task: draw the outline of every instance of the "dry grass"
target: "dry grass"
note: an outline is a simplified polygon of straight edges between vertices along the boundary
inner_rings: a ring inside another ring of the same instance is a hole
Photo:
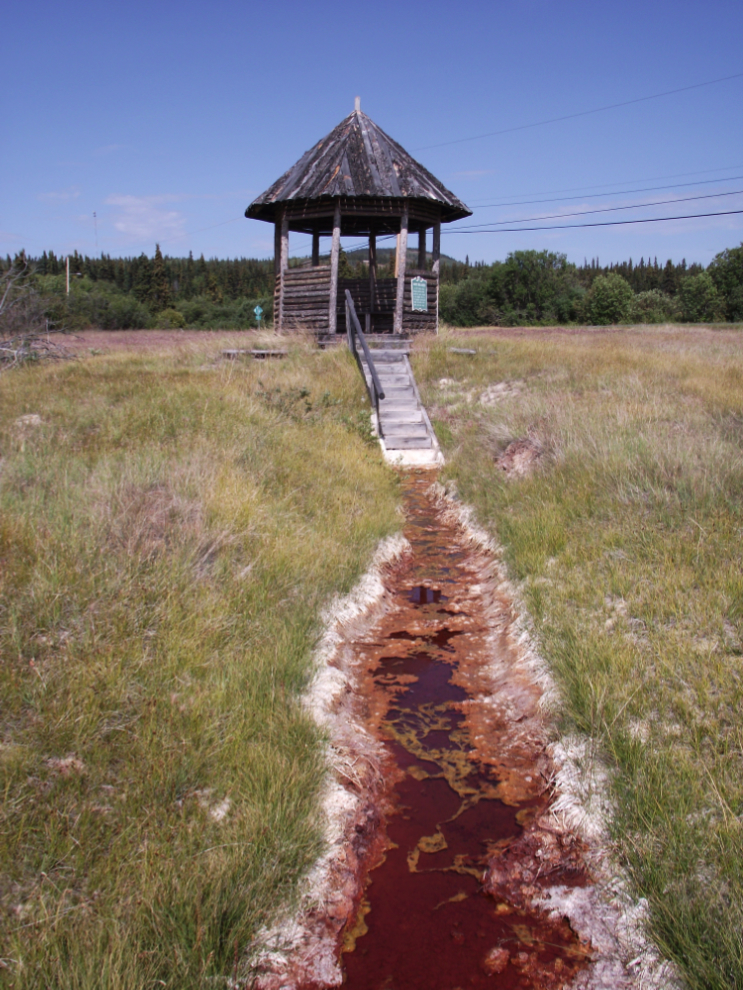
[[[559,682],[563,698],[562,729],[592,736],[611,766],[616,813],[611,827],[617,849],[637,891],[650,902],[649,933],[694,989],[743,987],[743,732],[740,725],[743,696],[743,337],[740,333],[648,328],[611,333],[488,338],[445,335],[415,355],[423,396],[448,456],[447,474],[504,545],[511,574],[519,581],[543,651]],[[529,439],[541,453],[527,477],[506,477],[501,456],[511,442]],[[476,358],[451,354],[451,344],[477,347]]]
[[[296,700],[307,684],[320,609],[332,594],[350,589],[379,540],[398,526],[396,480],[365,441],[359,376],[345,352],[320,354],[296,341],[284,362],[220,363],[196,344],[162,353],[98,357],[62,366],[24,369],[5,377],[0,395],[0,664],[2,801],[0,815],[0,979],[15,987],[112,988],[225,986],[251,936],[288,900],[320,847],[316,797],[325,772],[322,739]]]

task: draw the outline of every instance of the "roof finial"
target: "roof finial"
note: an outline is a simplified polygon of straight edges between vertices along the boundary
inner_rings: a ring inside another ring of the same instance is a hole
[[[355,99],[355,108],[354,108],[356,112],[360,112],[361,106],[361,101],[359,96],[356,96]]]

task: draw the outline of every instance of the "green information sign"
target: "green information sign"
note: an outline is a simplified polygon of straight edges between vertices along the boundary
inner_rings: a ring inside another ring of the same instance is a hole
[[[427,283],[425,279],[417,276],[411,279],[412,311],[428,312],[427,297]]]

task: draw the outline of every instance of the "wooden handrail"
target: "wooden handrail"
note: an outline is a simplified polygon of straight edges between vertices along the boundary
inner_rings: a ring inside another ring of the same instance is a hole
[[[370,350],[359,322],[350,290],[345,289],[346,301],[346,316],[347,338],[349,347],[356,360],[369,393],[370,399],[376,410],[378,436],[383,436],[379,404],[385,397]],[[367,381],[356,346],[356,336],[358,338],[367,361],[372,381],[370,386]]]
[[[346,304],[353,320],[354,330],[355,330],[371,372],[372,379],[380,399],[384,399],[384,392],[368,345],[359,321],[353,301],[350,290],[346,288]],[[352,351],[356,354],[356,344],[353,338],[353,333],[347,322],[346,326],[348,330],[349,341]]]

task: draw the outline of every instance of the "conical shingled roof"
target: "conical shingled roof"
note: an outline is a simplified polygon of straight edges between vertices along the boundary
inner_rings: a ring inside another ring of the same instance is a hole
[[[289,201],[309,201],[334,197],[355,198],[418,199],[441,204],[441,222],[451,222],[471,215],[472,211],[360,110],[355,110],[328,135],[303,155],[299,161],[248,207],[245,214],[247,218],[275,221],[276,205]]]

